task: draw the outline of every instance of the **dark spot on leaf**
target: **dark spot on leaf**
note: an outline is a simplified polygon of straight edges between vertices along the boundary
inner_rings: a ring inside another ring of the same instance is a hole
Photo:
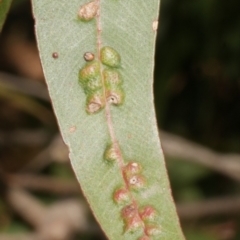
[[[56,59],[59,57],[58,53],[57,52],[53,52],[52,55],[53,58]]]

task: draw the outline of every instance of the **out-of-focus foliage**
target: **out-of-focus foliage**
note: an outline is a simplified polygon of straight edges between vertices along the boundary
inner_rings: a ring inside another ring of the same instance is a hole
[[[197,0],[193,1],[185,0],[162,0],[161,15],[157,49],[156,64],[155,96],[160,124],[165,129],[187,136],[204,144],[223,151],[240,151],[239,147],[240,141],[240,113],[240,39],[240,2],[233,0],[228,1],[210,0]]]
[[[155,81],[155,102],[160,127],[193,140],[221,152],[240,152],[240,50],[240,2],[233,0],[228,1],[210,0],[197,0],[193,1],[185,0],[162,0],[156,56]],[[239,185],[218,174],[214,174],[207,169],[177,161],[167,161],[175,199],[182,201],[201,200],[207,198],[235,194],[239,194]],[[202,234],[194,227],[190,232],[186,230],[186,238],[190,240],[225,239],[239,239],[239,233],[233,234],[225,238],[221,231],[217,234],[207,237],[207,233]],[[239,218],[225,218],[234,221],[239,231]],[[211,221],[201,223],[209,225]],[[215,219],[214,224],[219,222]]]
[[[8,12],[12,1],[10,0],[1,0],[0,3],[0,33],[2,29],[2,28],[6,18]]]

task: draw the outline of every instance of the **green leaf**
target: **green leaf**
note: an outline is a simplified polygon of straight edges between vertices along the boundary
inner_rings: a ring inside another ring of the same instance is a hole
[[[12,0],[0,0],[0,32],[1,32],[3,25],[5,21],[6,17],[11,5]]]
[[[149,2],[145,0],[132,1],[126,0],[98,0],[90,3],[85,0],[40,0],[33,0],[33,6],[34,16],[36,20],[36,30],[41,59],[50,94],[63,138],[69,148],[71,162],[77,178],[96,218],[109,239],[115,240],[124,239],[130,240],[145,239],[178,240],[184,239],[178,222],[167,176],[162,151],[160,145],[154,110],[152,85],[153,81],[154,48],[158,15],[159,1],[155,0]]]

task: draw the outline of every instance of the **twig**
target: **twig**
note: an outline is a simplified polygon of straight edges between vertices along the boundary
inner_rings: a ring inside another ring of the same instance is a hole
[[[236,196],[238,197],[226,197],[218,199],[214,199],[206,200],[201,202],[191,203],[177,204],[177,210],[179,215],[181,219],[187,221],[194,220],[198,220],[202,218],[209,217],[211,217],[221,215],[240,215],[240,196]]]
[[[14,91],[24,94],[34,97],[36,97],[46,101],[49,101],[49,96],[45,85],[35,80],[32,80],[14,75],[8,73],[2,72],[0,72],[0,86],[3,86],[8,89]]]
[[[10,174],[12,175],[7,175],[7,180],[11,185],[11,186],[24,188],[30,190],[36,191],[47,192],[48,194],[65,195],[79,194],[80,193],[80,189],[79,185],[77,181],[69,180],[58,179],[53,177],[49,177],[36,175],[24,174]]]
[[[221,173],[235,180],[240,181],[240,155],[236,154],[220,154],[200,145],[196,144],[177,136],[161,131],[160,136],[162,140],[162,144],[163,150],[166,156],[176,159],[183,160],[195,163],[206,167]]]
[[[50,136],[47,133],[44,129],[33,130],[23,129],[22,130],[6,131],[1,131],[0,134],[0,144],[3,145],[26,145],[28,146],[41,145],[45,144],[48,140]]]
[[[69,163],[68,162],[68,150],[62,139],[60,135],[56,135],[51,142],[48,147],[47,147],[36,156],[30,163],[20,170],[23,172],[28,171],[32,172],[36,172],[41,170],[53,162]]]
[[[26,192],[20,189],[14,188],[10,188],[6,194],[6,198],[8,202],[15,211],[24,219],[35,228],[37,232],[37,236],[41,236],[40,240],[46,240],[50,239],[61,240],[69,240],[74,233],[81,232],[90,231],[87,223],[87,213],[85,204],[83,202],[75,200],[67,200],[60,202],[54,203],[51,207],[46,207],[37,200],[37,199]]]
[[[29,223],[34,227],[38,227],[43,222],[44,218],[44,217],[47,213],[46,209],[42,205],[39,201],[26,192],[22,190],[15,188],[11,188],[7,190],[6,198],[9,205],[21,216]]]

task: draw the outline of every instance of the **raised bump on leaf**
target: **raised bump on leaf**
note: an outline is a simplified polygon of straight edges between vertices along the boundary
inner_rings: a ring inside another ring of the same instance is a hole
[[[153,221],[155,219],[156,215],[156,210],[151,206],[147,206],[143,207],[140,211],[140,214],[139,214],[142,220],[145,221]]]
[[[109,161],[111,162],[116,161],[118,161],[120,157],[120,156],[116,147],[114,144],[109,144],[111,145],[108,145],[104,153],[104,158]]]
[[[88,95],[86,103],[86,111],[90,114],[96,113],[100,111],[105,105],[105,103],[103,93],[100,89],[99,91],[96,91],[89,95]]]
[[[78,16],[81,20],[85,21],[89,21],[93,19],[97,14],[99,7],[98,2],[96,1],[92,1],[90,2],[89,2],[81,6],[78,12]]]
[[[87,80],[84,86],[83,84],[83,87],[85,91],[87,94],[99,89],[101,89],[103,87],[102,84],[102,80],[100,75],[98,75],[94,77],[88,79],[88,82]]]
[[[122,217],[125,219],[131,218],[138,214],[138,210],[134,204],[132,204],[125,206],[122,210]]]
[[[122,88],[118,87],[120,88],[115,88],[111,89],[111,88],[106,90],[106,94],[107,102],[111,104],[118,105],[119,105],[123,104],[125,96],[123,91]]]
[[[56,59],[59,57],[58,53],[57,52],[53,52],[52,55],[53,58]]]
[[[90,114],[96,113],[102,109],[102,107],[99,103],[93,102],[92,102],[88,104],[86,108],[86,111]]]
[[[145,178],[140,174],[139,174],[142,170],[142,168],[140,164],[136,162],[129,162],[123,169],[123,173],[127,180],[128,186],[133,189],[137,189],[136,190],[144,187],[146,184]]]
[[[95,57],[95,55],[94,54],[90,52],[86,52],[85,54],[84,52],[84,57],[85,61],[90,62],[88,61],[93,61]]]
[[[145,185],[145,178],[144,180],[143,176],[139,175],[135,175],[131,176],[128,180],[129,187],[133,189],[137,189],[135,190],[143,188]]]
[[[113,198],[115,202],[119,204],[128,203],[130,201],[130,197],[129,192],[126,188],[121,188],[117,189],[114,193]]]
[[[142,167],[139,163],[135,162],[129,162],[124,168],[124,170],[125,174],[129,176],[132,175],[140,173],[142,171]]]
[[[119,67],[121,62],[121,59],[119,53],[114,49],[112,47],[106,46],[101,49],[100,55],[100,59],[103,64],[110,67],[115,68]]]
[[[138,217],[137,215],[133,217],[128,219],[125,219],[125,231],[133,232],[143,227],[143,225],[142,221],[139,217],[139,215]]]
[[[103,87],[102,82],[100,70],[100,66],[99,62],[95,61],[94,62],[86,63],[84,67],[79,71],[79,81],[83,88],[86,94],[91,94],[92,92],[97,90]]]
[[[96,77],[97,76],[101,76],[100,70],[100,66],[99,62],[95,61],[94,62],[86,63],[82,69],[80,69],[79,74],[79,81],[84,84],[85,84],[85,82],[92,78]]]
[[[122,210],[122,216],[125,222],[125,231],[136,231],[138,228],[142,228],[143,227],[143,223],[140,217],[139,218],[138,210],[134,204],[129,204],[131,205],[125,206]]]
[[[122,84],[122,78],[120,74],[117,70],[109,69],[104,69],[103,72],[103,76],[105,84],[107,88],[114,87]]]
[[[145,229],[146,234],[149,236],[155,236],[161,234],[161,230],[160,227],[156,226],[147,226]]]

